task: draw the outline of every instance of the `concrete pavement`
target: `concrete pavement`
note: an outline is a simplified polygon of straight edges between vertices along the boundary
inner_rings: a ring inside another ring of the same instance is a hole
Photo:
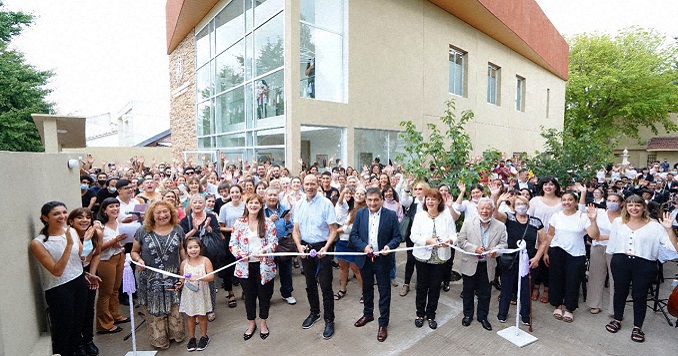
[[[242,336],[247,326],[243,300],[238,299],[238,306],[232,309],[228,308],[224,291],[220,290],[217,296],[216,321],[209,323],[208,331],[211,341],[203,355],[243,354],[247,353],[272,354],[392,355],[421,355],[445,352],[461,355],[602,355],[650,355],[657,356],[678,354],[678,328],[669,326],[661,313],[648,309],[644,327],[646,342],[641,344],[631,341],[632,305],[628,302],[625,313],[627,320],[617,334],[608,333],[603,327],[611,320],[605,311],[593,316],[585,303],[580,300],[580,307],[574,314],[575,320],[572,324],[556,320],[551,316],[552,306],[537,302],[533,304],[534,335],[540,339],[535,343],[520,349],[495,333],[515,323],[515,306],[511,307],[508,322],[503,325],[496,320],[499,292],[493,289],[489,321],[494,331],[486,331],[476,320],[468,327],[462,327],[461,281],[453,283],[450,292],[441,292],[437,319],[439,328],[431,331],[426,324],[419,329],[414,326],[415,306],[414,276],[411,292],[405,297],[399,297],[400,286],[392,288],[391,314],[388,339],[382,343],[376,341],[378,309],[375,297],[375,320],[360,329],[352,325],[362,314],[362,306],[359,302],[361,293],[356,279],[349,280],[347,296],[335,303],[335,336],[329,340],[322,340],[323,322],[319,320],[311,329],[303,330],[300,325],[309,312],[304,280],[299,269],[294,269],[294,295],[297,300],[297,305],[288,305],[279,294],[279,282],[277,278],[269,319],[270,336],[262,341],[257,335],[245,342]],[[123,342],[123,337],[130,331],[130,325],[124,324],[122,333],[110,335],[95,335],[95,342],[100,348],[102,356],[124,355],[131,350],[131,339]],[[157,352],[163,356],[186,355],[185,341],[181,344],[172,343],[169,349]],[[153,350],[147,340],[145,324],[137,332],[138,350]],[[398,266],[398,283],[402,283],[406,254],[400,252],[397,256]],[[677,263],[667,263],[664,268],[665,277],[673,277],[678,271]],[[667,280],[661,287],[660,298],[668,298],[672,280]],[[339,286],[338,273],[334,272],[334,292]],[[240,296],[240,287],[236,287],[236,294]],[[675,324],[676,318],[670,317]]]

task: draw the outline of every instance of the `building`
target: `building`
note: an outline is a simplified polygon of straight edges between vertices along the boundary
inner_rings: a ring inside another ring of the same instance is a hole
[[[493,1],[489,0],[403,0],[381,1],[353,0],[167,0],[167,49],[170,56],[171,88],[170,126],[175,157],[186,151],[223,151],[233,160],[237,157],[269,158],[297,169],[299,156],[307,162],[325,162],[336,156],[354,167],[369,163],[378,156],[384,162],[395,157],[403,145],[397,136],[401,121],[409,120],[424,128],[427,122],[439,123],[448,98],[456,98],[457,110],[473,109],[476,119],[467,128],[477,152],[493,147],[508,153],[541,150],[540,126],[563,129],[565,84],[568,70],[568,46],[534,0]]]
[[[667,160],[672,168],[678,161],[678,137],[676,132],[670,132],[665,130],[663,126],[659,125],[657,134],[647,127],[640,127],[638,132],[640,139],[635,139],[626,137],[622,137],[614,151],[617,158],[614,163],[620,163],[624,149],[628,150],[628,161],[636,167],[641,167],[650,165],[654,162]],[[678,125],[678,114],[670,113],[668,119],[674,124]]]
[[[158,113],[167,113],[167,110],[143,101],[130,101],[114,115],[107,113],[94,116],[87,118],[87,147],[120,147],[145,146],[148,140],[154,138],[158,135],[167,136],[168,124],[167,116]]]

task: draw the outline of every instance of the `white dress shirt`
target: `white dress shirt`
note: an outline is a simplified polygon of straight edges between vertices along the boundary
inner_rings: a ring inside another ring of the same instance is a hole
[[[381,207],[377,212],[373,213],[370,210],[369,215],[369,243],[372,247],[374,251],[379,251],[378,240],[379,223],[381,210]]]

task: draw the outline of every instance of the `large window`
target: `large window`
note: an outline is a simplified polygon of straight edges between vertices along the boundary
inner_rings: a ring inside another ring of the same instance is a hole
[[[301,126],[301,159],[310,166],[317,163],[320,169],[327,167],[332,159],[341,159],[346,162],[345,152],[346,128],[307,126]]]
[[[497,66],[490,63],[488,64],[487,79],[487,102],[498,106],[500,105],[499,98],[500,74],[500,68]]]
[[[519,111],[524,112],[525,110],[525,89],[526,91],[525,84],[525,78],[518,76],[516,76],[516,110]]]
[[[198,147],[203,148],[214,148],[227,151],[229,155],[246,157],[261,155],[281,162],[284,156],[284,137],[275,140],[257,139],[270,136],[269,128],[284,131],[285,118],[284,91],[284,16],[283,12],[284,0],[232,0],[222,9],[203,28],[196,30],[196,95]]]
[[[398,153],[403,153],[404,141],[398,137],[398,131],[377,130],[369,129],[354,129],[354,167],[359,170],[364,165],[370,167],[375,158],[379,158],[381,164],[387,165],[389,160],[394,161]]]
[[[465,94],[464,88],[465,82],[465,77],[466,53],[450,45],[449,52],[449,93],[459,96],[464,96]]]
[[[301,76],[300,93],[302,97],[337,102],[345,102],[346,82],[345,19],[345,0],[300,0],[300,72]]]

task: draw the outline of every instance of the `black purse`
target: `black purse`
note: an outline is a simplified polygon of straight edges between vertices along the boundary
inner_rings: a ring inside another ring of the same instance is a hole
[[[501,269],[504,270],[510,270],[513,266],[518,256],[518,252],[513,252],[515,253],[507,254],[502,254],[498,256],[498,263]],[[528,218],[527,225],[525,229],[522,238],[518,241],[524,240],[526,233],[526,232],[529,227],[529,216]]]

